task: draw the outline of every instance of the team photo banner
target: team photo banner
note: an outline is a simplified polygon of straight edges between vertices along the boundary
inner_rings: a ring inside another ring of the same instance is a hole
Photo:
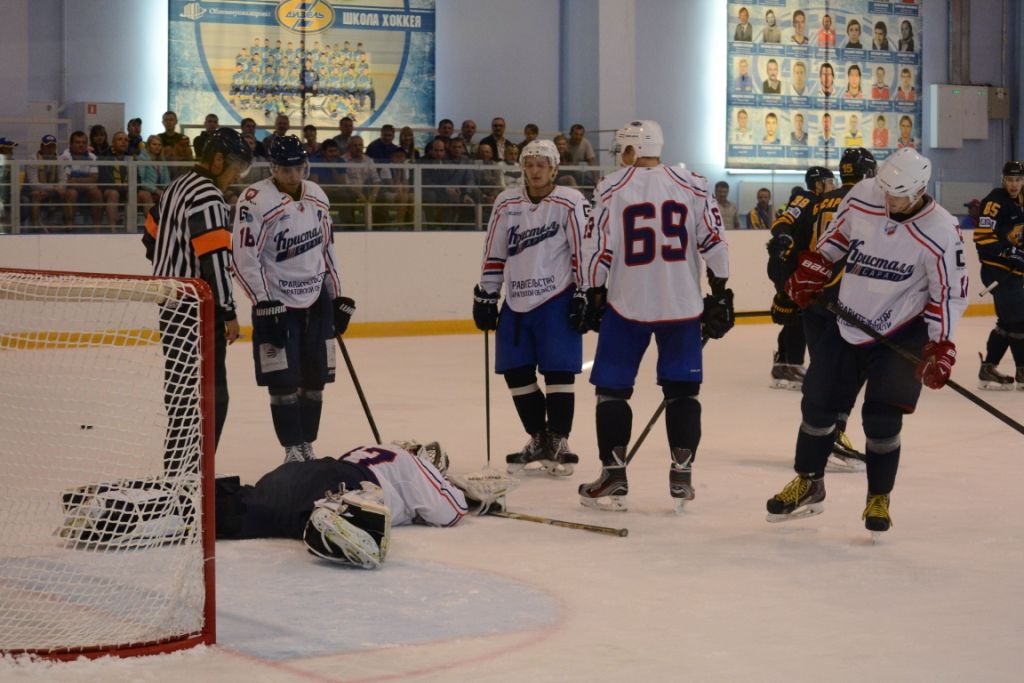
[[[805,169],[810,165],[835,166],[845,147],[867,147],[880,162],[899,147],[920,148],[922,38],[919,0],[887,2],[852,0],[819,3],[794,0],[758,0],[740,2],[728,1],[727,168]]]
[[[217,114],[223,124],[250,116],[260,125],[272,125],[278,114],[288,114],[292,130],[307,124],[334,129],[340,117],[351,116],[359,127],[391,123],[397,126],[434,126],[435,24],[435,0],[379,0],[353,4],[320,0],[169,0],[169,105],[183,123],[200,123],[208,113]]]

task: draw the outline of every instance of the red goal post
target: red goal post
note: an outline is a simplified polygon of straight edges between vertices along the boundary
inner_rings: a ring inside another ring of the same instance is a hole
[[[214,310],[211,289],[200,280],[106,274],[0,269],[0,654],[31,653],[59,659],[154,654],[215,642],[214,517]]]

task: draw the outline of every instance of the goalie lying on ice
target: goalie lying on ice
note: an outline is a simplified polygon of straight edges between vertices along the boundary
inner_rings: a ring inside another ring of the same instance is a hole
[[[217,479],[217,538],[228,539],[283,537],[302,539],[310,553],[331,561],[366,568],[377,568],[386,558],[391,526],[418,523],[435,526],[454,526],[468,511],[467,498],[479,505],[475,511],[485,512],[492,506],[503,506],[504,495],[516,482],[510,477],[485,473],[446,477],[448,457],[437,443],[395,442],[389,444],[357,447],[339,457],[285,463],[262,477],[254,486],[241,485],[237,477]]]

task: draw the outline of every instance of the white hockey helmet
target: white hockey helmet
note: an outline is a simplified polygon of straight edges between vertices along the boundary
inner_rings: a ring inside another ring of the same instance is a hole
[[[560,154],[553,141],[543,139],[534,139],[525,145],[521,151],[519,159],[521,165],[525,166],[525,162],[528,157],[538,157],[547,158],[553,169],[558,166],[561,159]]]
[[[616,132],[615,145],[620,149],[624,150],[626,146],[632,146],[636,152],[638,157],[661,157],[664,139],[661,127],[655,120],[634,120]]]
[[[912,148],[907,147],[899,149],[885,161],[875,177],[876,184],[886,194],[897,197],[908,197],[916,201],[925,191],[931,175],[931,162]]]

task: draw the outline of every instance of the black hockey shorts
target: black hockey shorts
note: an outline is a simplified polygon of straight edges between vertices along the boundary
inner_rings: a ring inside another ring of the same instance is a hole
[[[258,386],[289,387],[318,387],[325,383],[333,382],[335,377],[335,348],[333,311],[330,297],[325,288],[315,303],[306,309],[287,309],[288,336],[284,353],[264,343],[254,333],[253,346],[256,380]]]

